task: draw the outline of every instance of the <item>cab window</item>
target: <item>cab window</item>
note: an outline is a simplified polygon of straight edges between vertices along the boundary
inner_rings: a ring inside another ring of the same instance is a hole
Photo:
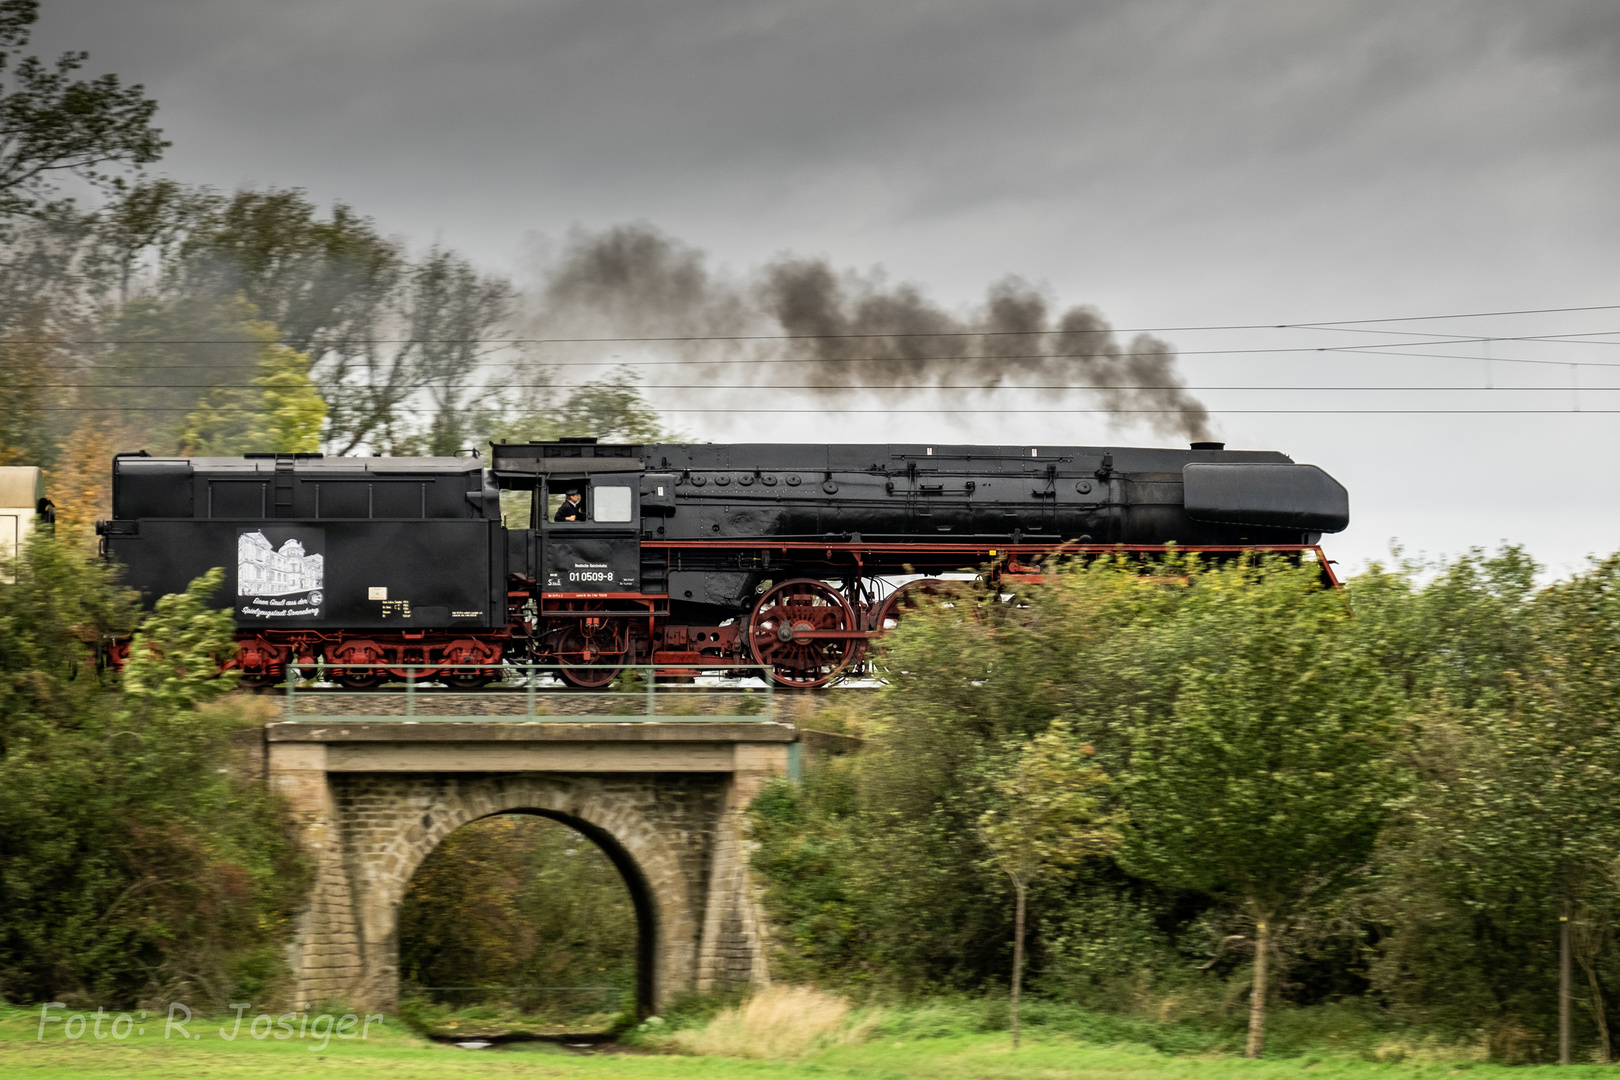
[[[594,512],[592,516],[593,520],[606,523],[629,523],[632,519],[632,502],[631,489],[627,486],[599,486],[595,487],[593,492]]]

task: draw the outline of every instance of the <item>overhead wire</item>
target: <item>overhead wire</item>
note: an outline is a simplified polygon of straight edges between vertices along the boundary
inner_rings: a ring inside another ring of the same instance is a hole
[[[1521,335],[1441,334],[1408,329],[1377,329],[1374,325],[1620,310],[1619,304],[1523,309],[1311,322],[1189,325],[1155,327],[829,334],[679,335],[629,337],[471,338],[416,339],[398,338],[347,338],[333,345],[477,345],[492,349],[513,345],[711,343],[825,340],[871,340],[1204,332],[1254,330],[1304,330],[1372,334],[1409,340],[1360,344],[1168,350],[1172,358],[1322,354],[1379,356],[1577,368],[1620,367],[1620,362],[1467,355],[1414,350],[1511,342],[1614,346],[1620,330]],[[1146,391],[1346,393],[1556,392],[1580,394],[1620,389],[1600,386],[1419,386],[1125,385],[908,383],[837,386],[813,384],[773,384],[774,389],[824,392],[885,390],[926,391]],[[551,360],[539,362],[545,368],[629,368],[798,364],[900,364],[987,361],[1097,360],[1096,353],[1038,353],[922,356],[790,357],[729,357],[713,359],[651,359]],[[1219,409],[1229,414],[1370,414],[1391,415],[1584,413],[1603,415],[1620,410],[1582,409],[1578,404],[1564,409]],[[41,339],[33,344],[144,347],[180,345],[248,345],[262,349],[264,342],[235,339]],[[25,383],[13,386],[36,389],[165,390],[259,388],[261,384]],[[985,409],[859,409],[813,408],[809,409],[753,409],[749,412],[794,415],[915,413],[927,414],[978,413]],[[1180,414],[1182,409],[998,409],[1013,414]],[[97,371],[217,369],[218,364],[148,364],[130,361],[95,365]],[[147,406],[45,406],[46,411],[176,412],[180,407]],[[644,384],[646,390],[714,390],[713,384]],[[663,412],[687,414],[732,413],[736,409],[660,407]],[[485,357],[478,364],[480,370],[535,362]],[[513,389],[548,389],[555,385],[548,382],[502,382]],[[450,380],[430,379],[418,384],[423,389],[445,384]]]
[[[766,388],[776,390],[809,390],[821,392],[910,391],[1003,391],[1007,390],[1096,392],[1178,390],[1204,392],[1242,391],[1247,392],[1485,392],[1499,393],[1569,391],[1569,386],[1420,386],[1384,385],[1362,386],[1258,385],[1120,384],[1081,385],[1071,384],[871,384],[845,385],[772,383]],[[264,389],[261,383],[236,383],[46,384],[12,383],[12,387],[40,389],[117,390],[122,391],[248,389]],[[713,383],[641,384],[640,390],[724,390],[755,391],[759,386],[717,387]],[[525,389],[572,389],[549,383],[502,382],[502,388]],[[1582,386],[1581,391],[1620,391],[1620,385],[1612,386]],[[436,380],[417,384],[423,388],[448,386]]]
[[[766,408],[706,408],[659,407],[658,411],[671,414],[784,415],[822,416],[833,415],[896,415],[903,414],[936,415],[1185,415],[1186,409],[1053,409],[905,408],[850,409],[842,408],[792,409]],[[1573,406],[1560,409],[1322,409],[1300,408],[1270,409],[1218,409],[1221,415],[1546,415],[1562,414],[1585,415],[1620,415],[1620,409],[1589,409]],[[52,412],[185,413],[188,407],[124,406],[44,406],[34,411]]]
[[[1109,327],[1057,329],[871,332],[851,333],[714,335],[690,335],[470,338],[343,338],[344,344],[545,344],[837,340],[1030,336],[1034,335],[1127,334],[1289,329],[1354,330],[1360,325],[1620,310],[1620,304],[1523,309],[1508,309],[1478,312],[1302,322],[1229,324],[1196,324],[1149,327]],[[14,339],[14,344],[132,345],[137,344],[262,344],[241,339]],[[1463,340],[1481,340],[1480,335],[1469,335]],[[1490,340],[1525,340],[1509,338],[1494,338]]]
[[[1174,350],[1165,354],[1169,358],[1314,354],[1381,355],[1555,366],[1620,367],[1620,362],[1536,359],[1520,357],[1486,357],[1446,353],[1393,351],[1403,345],[1435,347],[1448,344],[1465,345],[1505,342],[1540,342],[1564,344],[1620,346],[1620,341],[1582,340],[1599,335],[1620,335],[1618,330],[1566,335],[1544,335],[1488,338],[1472,337],[1402,343],[1386,343],[1352,346],[1298,346],[1193,350]],[[479,367],[530,366],[569,368],[693,366],[741,366],[745,365],[882,363],[897,364],[934,363],[967,361],[1094,360],[1099,358],[1095,353],[1037,353],[918,356],[804,357],[737,357],[699,360],[683,359],[650,360],[615,357],[604,360],[490,360],[481,362]],[[94,364],[97,370],[155,370],[216,369],[219,363],[171,364],[147,364],[136,361]],[[254,344],[234,341],[210,342],[189,341],[164,344]]]

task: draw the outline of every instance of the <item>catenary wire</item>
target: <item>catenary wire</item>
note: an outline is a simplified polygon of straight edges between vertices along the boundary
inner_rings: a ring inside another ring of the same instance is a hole
[[[825,358],[807,357],[734,358],[710,360],[627,360],[617,357],[606,360],[578,361],[541,361],[538,366],[550,368],[619,368],[772,365],[780,364],[931,363],[989,360],[1012,361],[1030,360],[1095,359],[1095,354],[1035,353],[905,357],[890,356]],[[1299,354],[1374,355],[1565,367],[1620,367],[1620,362],[1493,357],[1423,352],[1368,345],[1364,346],[1313,346],[1210,350],[1177,350],[1164,355],[1174,360],[1190,357],[1232,357]],[[1620,341],[1595,341],[1573,340],[1584,335],[1505,338],[1466,338],[1444,341],[1412,342],[1412,346],[1469,345],[1500,341],[1537,341],[1562,344],[1588,344],[1620,346]],[[203,364],[150,364],[131,362],[94,364],[95,370],[133,370],[137,371],[215,369],[219,362]],[[506,360],[482,360],[478,366],[482,369],[527,365],[530,361]],[[218,342],[214,344],[249,344],[241,342]],[[1618,330],[1592,333],[1618,334]]]
[[[713,383],[641,384],[639,390],[755,390],[762,389],[831,392],[902,391],[1002,391],[1013,390],[1097,392],[1120,391],[1271,392],[1478,392],[1501,393],[1534,392],[1570,392],[1570,386],[1408,386],[1383,385],[1361,386],[1133,384],[1088,385],[1071,383],[1059,384],[868,384],[843,385],[774,383],[767,386],[716,387]],[[35,389],[118,390],[127,391],[180,390],[265,389],[262,384],[233,382],[193,384],[148,383],[115,385],[101,384],[40,384],[12,383],[13,387]],[[502,382],[501,388],[571,390],[575,387],[543,383]],[[1582,391],[1620,391],[1620,386],[1587,386],[1578,387]],[[412,385],[424,389],[449,385],[435,380]]]
[[[467,338],[417,339],[357,338],[345,339],[346,344],[532,344],[745,341],[992,337],[1062,334],[1126,334],[1286,329],[1344,330],[1365,324],[1427,321],[1620,310],[1620,304],[1524,309],[1511,309],[1477,312],[1302,322],[1186,325],[1129,328],[1109,327],[1058,330],[954,331],[806,334],[614,336],[519,338]],[[91,345],[151,344],[249,344],[240,340],[218,341],[203,340],[145,341],[118,339],[71,339],[66,341],[40,340],[17,340],[14,344],[68,344]]]
[[[824,416],[837,415],[896,415],[907,414],[930,415],[1185,415],[1188,409],[1010,409],[988,408],[889,408],[867,409],[827,408],[816,409],[666,408],[659,407],[658,412],[676,414],[780,415]],[[1549,415],[1555,414],[1598,415],[1620,414],[1620,409],[1589,409],[1573,406],[1559,409],[1365,409],[1342,408],[1328,409],[1216,409],[1220,415]],[[150,412],[174,413],[188,411],[185,407],[47,406],[35,411],[60,412]]]
[[[1005,335],[1063,337],[1100,333],[1128,334],[1146,332],[1129,330],[1109,331],[1047,329],[1038,331],[899,333],[853,335],[651,338],[511,338],[489,337],[444,339],[404,338],[348,338],[326,342],[313,342],[308,347],[336,348],[369,345],[465,345],[486,346],[641,343],[818,340],[992,337]],[[1348,331],[1376,333],[1386,336],[1422,337],[1412,345],[1470,344],[1524,341],[1568,342],[1578,344],[1620,345],[1620,341],[1582,341],[1578,339],[1620,335],[1620,330],[1519,335],[1427,334],[1417,331]],[[0,345],[71,346],[194,346],[236,345],[260,348],[279,343],[240,339],[190,338],[130,339],[0,339]],[[1244,352],[1357,351],[1375,346],[1326,345],[1204,350],[1169,350],[1179,355],[1193,355]],[[982,358],[995,359],[1025,354],[984,354]],[[1091,356],[1087,353],[1058,355]]]

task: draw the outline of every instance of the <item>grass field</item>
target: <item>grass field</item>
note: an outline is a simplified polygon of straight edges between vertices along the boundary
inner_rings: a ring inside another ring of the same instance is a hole
[[[347,1040],[253,1038],[245,1025],[232,1042],[221,1035],[221,1020],[190,1022],[187,1039],[173,1033],[164,1038],[162,1017],[147,1021],[145,1035],[132,1030],[119,1040],[104,1021],[100,1041],[89,1023],[75,1040],[65,1037],[63,1024],[51,1024],[39,1039],[39,1010],[0,1009],[0,1077],[40,1078],[324,1077],[389,1077],[398,1080],[454,1080],[461,1077],[515,1077],[742,1078],[959,1078],[977,1080],[1279,1080],[1309,1075],[1312,1080],[1424,1080],[1470,1073],[1468,1080],[1529,1080],[1549,1067],[1514,1068],[1454,1062],[1380,1062],[1326,1053],[1253,1061],[1222,1054],[1169,1054],[1138,1044],[1102,1044],[1062,1033],[1038,1032],[1015,1052],[1004,1032],[916,1038],[891,1038],[878,1027],[864,1041],[814,1050],[792,1061],[773,1061],[569,1048],[548,1043],[520,1043],[497,1049],[467,1050],[424,1042],[391,1019]],[[1603,1066],[1574,1066],[1556,1071],[1560,1080],[1613,1075]]]

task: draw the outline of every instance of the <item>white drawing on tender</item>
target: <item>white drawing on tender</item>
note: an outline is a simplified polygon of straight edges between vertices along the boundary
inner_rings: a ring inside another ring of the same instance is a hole
[[[296,539],[289,539],[276,551],[262,532],[242,533],[239,538],[238,596],[279,596],[324,588],[324,557],[320,554],[306,555],[302,543]]]

